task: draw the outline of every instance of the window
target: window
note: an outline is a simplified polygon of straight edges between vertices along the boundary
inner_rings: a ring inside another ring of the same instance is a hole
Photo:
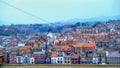
[[[66,60],[65,63],[67,63]]]
[[[70,61],[67,62],[70,63]]]
[[[18,57],[18,63],[21,63],[21,57]]]

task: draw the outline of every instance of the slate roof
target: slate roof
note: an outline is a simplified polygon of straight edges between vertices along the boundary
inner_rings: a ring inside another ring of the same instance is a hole
[[[120,53],[117,51],[113,51],[115,52],[110,52],[108,56],[109,57],[120,57]]]

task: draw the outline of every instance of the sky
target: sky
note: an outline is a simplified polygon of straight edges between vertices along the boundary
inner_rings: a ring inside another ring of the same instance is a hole
[[[74,18],[79,18],[79,19],[93,18],[93,17],[104,17],[104,16],[120,16],[120,6],[119,3],[120,3],[120,0],[0,0],[0,22],[1,22],[1,24],[34,24],[34,23],[51,23],[51,22],[57,22],[57,21],[65,21],[65,20],[74,19]],[[18,9],[16,9],[8,5],[7,5],[1,1],[7,2],[9,4],[15,7],[18,8]],[[32,15],[39,17],[40,19],[36,18],[30,15],[31,13]],[[22,11],[25,11],[25,12],[30,13],[30,14],[27,14],[23,12]],[[21,9],[22,11],[19,10],[18,9]],[[42,19],[42,20],[41,20]]]

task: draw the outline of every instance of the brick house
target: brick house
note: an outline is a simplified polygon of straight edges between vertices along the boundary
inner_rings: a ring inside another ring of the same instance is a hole
[[[78,54],[74,54],[72,55],[71,56],[71,63],[74,64],[79,64],[79,55]]]
[[[32,56],[34,59],[34,63],[37,64],[44,64],[45,62],[46,55],[44,54],[32,54]]]

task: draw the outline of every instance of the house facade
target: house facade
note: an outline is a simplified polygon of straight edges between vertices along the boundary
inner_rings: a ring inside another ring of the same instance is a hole
[[[44,54],[32,54],[32,56],[34,59],[34,63],[37,64],[44,64],[45,62],[46,55]]]
[[[30,60],[31,54],[23,54],[23,64],[30,64]]]
[[[113,51],[115,52],[110,52],[108,56],[107,57],[107,62],[110,64],[120,64],[120,55],[119,51]]]
[[[17,62],[16,63],[17,52],[11,52],[10,55],[10,63],[12,64],[16,64]]]
[[[57,62],[58,60],[57,56],[57,52],[53,51],[55,52],[51,52],[51,64],[57,64],[59,62]]]
[[[30,64],[35,64],[35,59],[31,57],[30,60]]]
[[[74,54],[72,55],[71,56],[71,63],[74,64],[79,64],[79,55],[75,54]]]
[[[17,56],[17,59],[16,60],[18,64],[22,64],[23,62],[23,56]]]
[[[71,64],[71,56],[70,55],[68,56],[64,56],[64,64]]]

